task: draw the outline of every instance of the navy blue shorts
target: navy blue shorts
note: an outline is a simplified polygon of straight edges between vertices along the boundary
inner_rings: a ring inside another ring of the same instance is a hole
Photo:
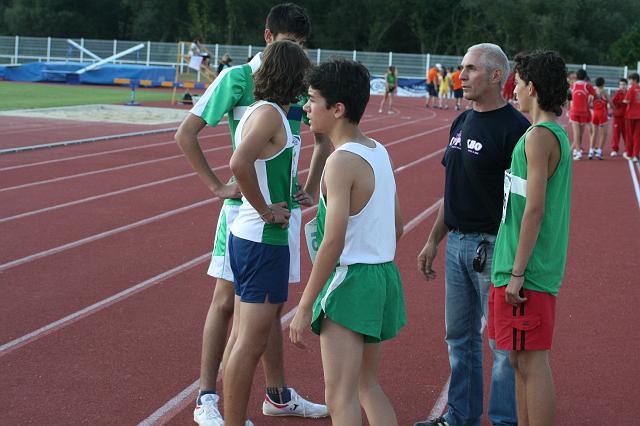
[[[230,233],[229,244],[230,265],[234,276],[234,284],[235,292],[242,302],[253,303],[261,303],[268,302],[274,304],[281,304],[287,301],[288,295],[289,267],[290,261],[289,246],[274,245],[254,242],[237,237]]]

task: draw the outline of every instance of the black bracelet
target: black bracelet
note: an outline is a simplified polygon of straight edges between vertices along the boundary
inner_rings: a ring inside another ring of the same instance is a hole
[[[523,277],[524,277],[525,274],[524,273],[521,275],[516,275],[512,273],[511,272],[511,276],[514,277],[518,278]]]

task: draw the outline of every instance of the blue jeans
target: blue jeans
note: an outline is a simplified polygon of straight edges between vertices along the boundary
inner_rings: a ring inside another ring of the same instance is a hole
[[[463,234],[452,230],[448,236],[446,255],[445,290],[446,288],[445,307],[446,338],[451,369],[451,377],[448,395],[448,410],[445,417],[450,426],[479,426],[483,411],[482,326],[481,317],[487,318],[488,300],[491,281],[491,265],[496,236],[490,234],[474,233]],[[488,411],[489,420],[495,425],[517,425],[514,373],[509,361],[508,351],[495,350],[495,341],[489,341],[493,354],[492,379]],[[479,273],[473,270],[473,261],[478,243],[484,239],[488,241],[486,262],[483,272]]]

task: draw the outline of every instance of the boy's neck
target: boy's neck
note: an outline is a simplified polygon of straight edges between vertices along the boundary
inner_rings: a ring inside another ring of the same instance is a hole
[[[539,107],[534,107],[530,112],[532,120],[532,124],[535,125],[545,122],[557,122],[558,117],[553,112],[540,109]]]
[[[343,145],[350,142],[365,143],[370,140],[362,132],[357,125],[352,123],[345,119],[344,119],[337,122],[332,131],[328,134],[335,149],[337,149]]]

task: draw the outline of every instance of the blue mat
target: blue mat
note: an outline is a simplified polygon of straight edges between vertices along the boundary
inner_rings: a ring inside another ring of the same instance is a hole
[[[67,82],[112,85],[115,78],[126,78],[134,80],[151,80],[154,86],[158,86],[164,81],[174,81],[175,75],[175,69],[171,67],[107,64],[102,65],[98,68],[79,75],[73,73],[89,65],[86,63],[64,62],[34,62],[10,67],[0,66],[0,78],[5,80],[29,82]]]

